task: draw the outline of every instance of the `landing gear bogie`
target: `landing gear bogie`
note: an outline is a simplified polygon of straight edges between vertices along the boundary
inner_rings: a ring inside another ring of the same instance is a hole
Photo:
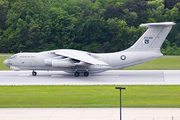
[[[75,77],[79,77],[80,73],[76,71],[74,74]],[[84,72],[84,76],[87,77],[89,76],[89,72],[85,71],[87,72]]]

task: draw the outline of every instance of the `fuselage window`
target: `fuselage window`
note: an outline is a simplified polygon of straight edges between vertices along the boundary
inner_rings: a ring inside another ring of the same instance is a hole
[[[35,58],[35,56],[20,56],[20,58]]]
[[[20,58],[26,58],[26,56],[20,56]]]

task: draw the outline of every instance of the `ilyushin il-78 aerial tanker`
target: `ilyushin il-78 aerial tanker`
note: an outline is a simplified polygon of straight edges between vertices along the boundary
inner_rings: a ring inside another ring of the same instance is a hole
[[[53,50],[42,52],[33,53],[31,52],[18,53],[5,60],[3,63],[8,67],[13,70],[17,71],[24,70],[32,70],[32,75],[35,76],[37,75],[37,70],[58,71],[62,71],[73,74],[77,77],[82,74],[83,75],[87,77],[90,74],[103,72],[107,70],[121,69],[143,63],[163,56],[163,55],[160,50],[160,48],[165,39],[170,31],[172,27],[176,23],[172,22],[162,22],[160,23],[153,23],[141,24],[140,27],[148,27],[148,28],[144,34],[138,39],[134,45],[127,49],[122,51],[111,53],[93,53],[84,51],[69,49],[63,49]]]

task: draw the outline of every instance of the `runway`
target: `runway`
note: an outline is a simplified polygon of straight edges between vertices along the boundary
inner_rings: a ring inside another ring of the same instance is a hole
[[[119,108],[1,108],[0,111],[0,119],[3,120],[119,120],[120,118],[120,112]],[[178,108],[122,108],[122,119],[125,120],[180,120],[180,109]]]
[[[112,70],[110,71],[104,72],[102,73],[89,75],[88,77],[81,76],[77,77],[74,77],[74,75],[69,74],[59,71],[49,71],[51,72],[43,71],[37,71],[38,76],[32,76],[31,73],[33,71],[0,71],[0,85],[180,85],[180,70]]]

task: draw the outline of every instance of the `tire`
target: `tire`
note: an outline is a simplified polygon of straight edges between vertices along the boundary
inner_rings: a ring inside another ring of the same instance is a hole
[[[35,76],[37,75],[37,72],[32,72],[32,75]]]
[[[89,72],[84,72],[84,76],[87,77],[89,76]]]
[[[79,75],[79,72],[75,72],[74,75],[76,77],[80,76]]]

